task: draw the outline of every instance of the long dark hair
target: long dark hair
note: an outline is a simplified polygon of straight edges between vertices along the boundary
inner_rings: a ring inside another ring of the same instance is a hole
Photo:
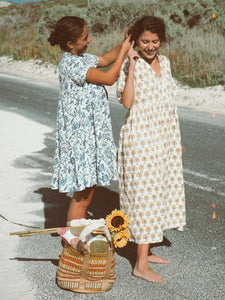
[[[163,19],[153,16],[145,16],[143,17],[137,21],[135,23],[130,29],[129,32],[131,35],[131,40],[137,41],[138,37],[144,32],[146,31],[150,31],[152,33],[156,33],[158,36],[160,40],[160,42],[162,42],[166,41],[166,28]],[[135,44],[134,46],[136,46],[136,43]]]
[[[52,46],[59,45],[62,50],[65,51],[69,52],[72,51],[68,48],[67,43],[68,41],[75,42],[81,35],[86,24],[85,20],[81,18],[73,16],[66,16],[62,18],[56,23],[53,31],[48,39],[48,40]]]

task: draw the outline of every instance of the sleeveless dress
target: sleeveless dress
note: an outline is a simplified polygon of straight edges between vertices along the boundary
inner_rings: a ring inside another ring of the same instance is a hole
[[[161,76],[159,80],[155,72],[147,62],[140,57],[136,64],[134,74],[134,103],[121,129],[118,156],[118,174],[120,198],[120,206],[130,218],[129,228],[131,236],[130,240],[138,244],[144,244],[161,242],[163,239],[163,230],[171,228],[177,228],[181,230],[185,224],[185,204],[184,187],[182,165],[182,156],[179,124],[176,104],[174,99],[176,87],[171,75],[170,63],[167,57],[158,54],[161,70]],[[125,85],[129,65],[128,60],[125,60],[121,70],[118,82],[117,92],[119,100]]]
[[[86,75],[89,68],[93,67],[97,67],[98,60],[97,56],[91,55],[86,53],[79,56],[72,55],[71,53],[63,52],[59,67],[60,91],[58,106],[56,133],[56,147],[53,168],[53,174],[51,188],[57,189],[61,192],[80,191],[97,184],[105,186],[110,184],[110,180],[117,180],[116,147],[113,140],[111,120],[106,90],[103,86],[86,83]]]

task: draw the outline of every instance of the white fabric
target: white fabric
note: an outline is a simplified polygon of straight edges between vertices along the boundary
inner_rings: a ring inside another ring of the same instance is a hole
[[[80,239],[82,242],[86,242],[87,237],[91,232],[100,228],[105,232],[106,236],[110,242],[111,238],[111,237],[109,232],[105,225],[105,221],[104,219],[104,224],[101,222],[97,223],[99,222],[94,223],[89,225],[84,228],[80,235]]]
[[[70,221],[70,225],[71,227],[75,227],[86,226],[92,224],[101,222],[100,223],[101,225],[99,226],[105,225],[105,219],[101,218],[101,219],[94,220],[88,219],[84,219],[85,218],[81,219],[77,219],[73,220]]]
[[[69,230],[64,234],[62,235],[62,239],[63,237],[70,245],[70,241],[75,238],[78,238],[72,234],[70,230]]]

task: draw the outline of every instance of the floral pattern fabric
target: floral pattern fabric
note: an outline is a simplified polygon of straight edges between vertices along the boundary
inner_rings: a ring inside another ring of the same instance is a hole
[[[128,114],[127,118],[121,129],[118,156],[118,173],[121,209],[123,209],[130,219],[129,229],[131,237],[130,240],[139,244],[157,243],[163,240],[163,229],[176,228],[181,229],[185,224],[185,203],[180,132],[177,111],[177,107],[174,99],[176,87],[171,75],[170,64],[169,60],[164,56],[158,54],[161,70],[161,76],[159,79],[155,72],[147,62],[140,57],[136,64],[134,74],[134,103]],[[128,71],[128,61],[126,60],[123,65],[120,74],[117,91],[119,100],[122,92],[124,88]]]
[[[98,61],[97,57],[86,53],[79,56],[64,52],[59,65],[60,93],[58,107],[56,133],[56,147],[53,168],[52,189],[57,189],[61,192],[80,191],[97,184],[105,186],[110,184],[110,180],[117,180],[116,154],[116,148],[113,139],[111,122],[107,94],[104,87],[99,85],[90,84],[85,81],[88,69],[92,67],[97,67]]]

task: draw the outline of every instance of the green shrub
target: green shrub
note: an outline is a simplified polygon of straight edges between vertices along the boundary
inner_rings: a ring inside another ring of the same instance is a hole
[[[180,81],[191,86],[207,86],[220,84],[225,85],[225,75],[224,70],[225,62],[225,58],[222,52],[225,46],[225,41],[222,34],[215,31],[207,32],[200,28],[196,28],[187,32],[185,37],[179,38],[179,44],[176,40],[164,45],[163,50],[166,55],[170,57],[173,75]]]

